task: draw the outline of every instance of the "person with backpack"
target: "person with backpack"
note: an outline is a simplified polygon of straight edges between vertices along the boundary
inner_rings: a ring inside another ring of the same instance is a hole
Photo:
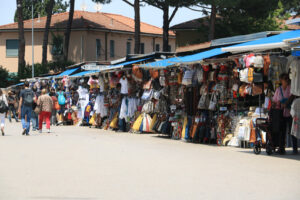
[[[0,91],[0,115],[1,131],[3,137],[5,135],[4,131],[5,121],[5,116],[8,110],[8,104],[6,96],[3,92],[1,88]]]
[[[58,97],[58,101],[60,108],[60,109],[58,113],[59,115],[58,124],[60,124],[64,122],[64,115],[66,103],[66,100],[65,95],[60,86],[58,89],[57,95]]]
[[[46,128],[48,131],[49,134],[50,132],[50,121],[53,105],[53,101],[51,97],[47,94],[47,90],[45,89],[42,90],[42,95],[38,97],[37,106],[39,106],[41,112],[39,114],[39,130],[41,134],[42,132],[42,125],[45,118],[46,124]]]
[[[20,93],[20,100],[19,107],[18,112],[19,110],[19,115],[21,116],[21,120],[23,129],[22,135],[29,135],[30,127],[30,123],[33,105],[34,99],[35,96],[33,91],[29,88],[29,82],[27,81],[26,80],[24,84],[24,88]]]

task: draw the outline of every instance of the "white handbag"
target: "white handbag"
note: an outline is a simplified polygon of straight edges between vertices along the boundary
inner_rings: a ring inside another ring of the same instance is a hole
[[[211,97],[210,103],[209,104],[209,108],[208,109],[212,111],[216,110],[217,101],[217,97],[216,93],[213,93]]]
[[[208,96],[206,92],[204,95],[203,93],[199,101],[197,108],[200,109],[207,109],[208,105],[207,106],[208,102]]]
[[[151,100],[153,96],[153,90],[151,89],[149,90],[144,90],[143,94],[141,98],[143,99],[141,100]]]

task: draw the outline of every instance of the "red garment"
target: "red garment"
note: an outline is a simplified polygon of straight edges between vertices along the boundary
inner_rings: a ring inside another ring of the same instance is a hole
[[[46,124],[46,128],[49,129],[50,129],[50,124],[51,112],[48,112],[42,111],[39,116],[39,130],[42,130],[42,125],[45,117]]]

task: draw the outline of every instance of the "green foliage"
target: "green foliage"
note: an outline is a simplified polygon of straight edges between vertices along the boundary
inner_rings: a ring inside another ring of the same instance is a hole
[[[39,77],[50,73],[50,71],[54,72],[58,72],[63,71],[69,66],[74,64],[74,62],[70,61],[65,62],[63,61],[58,61],[56,62],[48,62],[47,64],[43,65],[39,63],[35,63],[34,68],[34,75],[35,77]],[[32,77],[32,65],[26,65],[24,74],[22,77],[18,77],[21,79],[30,78]]]
[[[94,2],[103,4],[107,4],[111,3],[112,0],[91,0]]]
[[[40,13],[40,17],[47,16],[47,13],[46,8],[48,4],[49,0],[27,0],[23,0],[23,19],[26,20],[31,19],[32,17],[32,1],[33,1],[34,7],[34,14],[33,12],[34,18],[37,18]],[[55,0],[55,3],[53,9],[53,14],[59,13],[66,12],[67,8],[69,7],[68,3],[62,0]],[[18,21],[17,12],[17,11],[15,12],[14,21],[16,22]]]
[[[299,0],[281,0],[282,4],[284,8],[284,12],[290,14],[296,15],[300,15],[300,4]]]
[[[265,31],[272,31],[286,29],[286,27],[281,23],[289,17],[286,6],[282,2],[283,0],[218,0],[199,0],[198,7],[202,8],[204,13],[209,14],[210,10],[208,9],[212,4],[216,5],[218,18],[216,20],[216,25],[215,38],[220,38],[253,33]],[[209,27],[204,26],[199,29],[199,32],[203,33],[208,36]],[[205,36],[202,42],[207,41]],[[205,18],[204,20],[210,20]]]
[[[156,7],[160,9],[163,9],[165,7],[185,7],[189,6],[194,5],[199,2],[197,1],[199,0],[145,0],[142,2],[144,2],[152,6]]]
[[[8,83],[8,80],[9,74],[7,70],[8,69],[3,68],[5,67],[0,66],[0,81],[1,79],[0,84],[0,88],[4,88],[7,87]]]

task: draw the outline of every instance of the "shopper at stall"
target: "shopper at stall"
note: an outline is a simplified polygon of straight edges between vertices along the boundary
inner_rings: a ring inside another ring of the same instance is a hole
[[[25,135],[29,135],[30,128],[30,124],[32,109],[34,98],[34,93],[29,87],[29,83],[27,80],[24,84],[24,88],[20,93],[20,100],[18,112],[21,117],[23,131],[22,134]]]
[[[43,88],[41,96],[38,98],[37,105],[38,106],[40,107],[40,111],[41,111],[39,115],[39,130],[41,134],[42,132],[42,127],[44,119],[45,119],[46,123],[46,128],[48,133],[50,133],[50,120],[53,106],[53,102],[51,97],[47,94],[47,90]]]
[[[57,124],[57,120],[56,116],[57,112],[60,108],[60,106],[59,106],[55,91],[55,90],[56,89],[52,88],[51,87],[49,95],[52,99],[53,103],[53,106],[51,114],[51,125],[55,125]]]
[[[0,115],[1,131],[3,137],[5,135],[4,131],[5,123],[5,116],[8,110],[8,104],[6,96],[3,92],[1,88],[0,91]]]
[[[293,118],[293,121],[291,133],[293,148],[293,152],[294,154],[298,154],[298,139],[300,139],[300,98],[298,98],[294,100],[292,105],[291,108],[291,114]]]
[[[284,73],[280,75],[280,78],[281,86],[277,88],[273,97],[273,103],[275,108],[278,109],[282,109],[283,111],[282,131],[281,129],[279,132],[279,153],[281,154],[285,154],[285,150],[286,136],[287,130],[290,134],[292,123],[292,118],[290,114],[290,110],[289,99],[291,96],[291,94],[290,89],[291,91],[290,80],[288,74]]]
[[[16,114],[16,107],[15,109],[16,102],[16,98],[13,92],[11,90],[10,92],[9,90],[7,99],[8,101],[8,110],[9,108],[8,116],[10,123],[12,120],[11,121],[11,116],[12,114],[15,119],[17,123],[18,122],[18,118]]]
[[[121,101],[120,91],[121,89],[121,84],[118,83],[116,87],[117,88],[115,88],[110,91],[109,98],[109,121],[111,121],[115,115],[119,110],[120,105]]]

